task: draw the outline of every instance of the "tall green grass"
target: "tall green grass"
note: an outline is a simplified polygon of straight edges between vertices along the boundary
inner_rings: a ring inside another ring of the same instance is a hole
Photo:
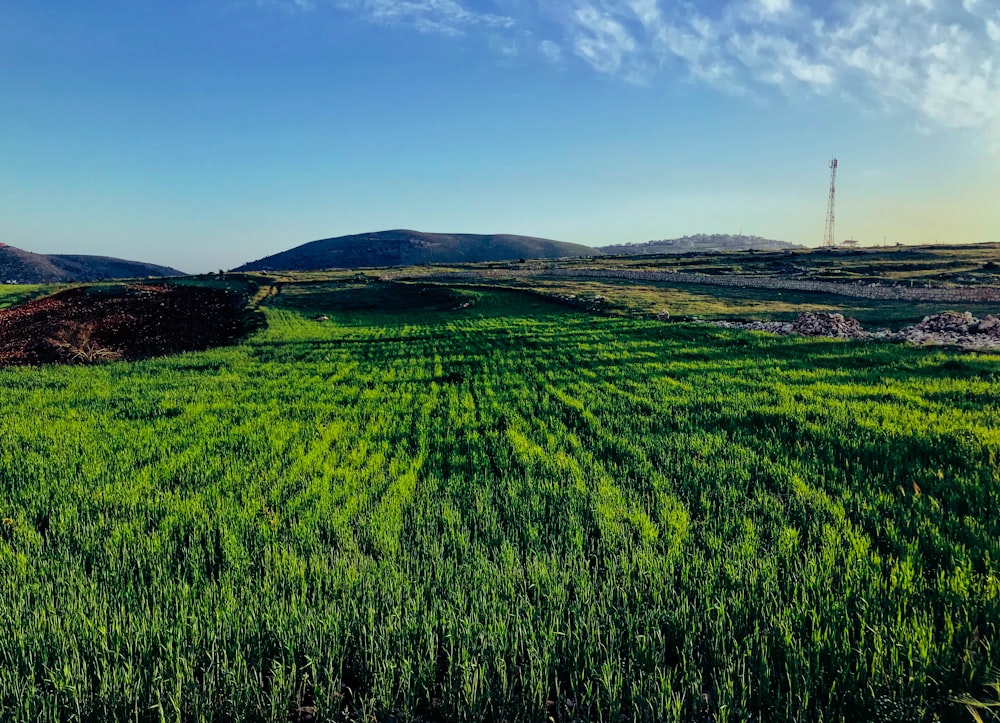
[[[54,292],[59,286],[52,284],[34,284],[30,285],[18,284],[0,284],[0,309],[7,308],[30,300],[39,296]]]
[[[512,293],[462,291],[399,302],[397,286],[319,285],[267,297],[268,328],[237,347],[131,364],[0,369],[0,720],[291,720],[322,719],[845,721],[962,720],[962,694],[979,692],[1000,660],[996,642],[1000,608],[1000,358],[869,344],[773,338],[710,328],[587,316]]]

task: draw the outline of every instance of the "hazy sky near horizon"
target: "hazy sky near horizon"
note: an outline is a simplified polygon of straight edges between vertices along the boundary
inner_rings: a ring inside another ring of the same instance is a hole
[[[869,243],[1000,242],[1000,0],[706,0],[173,0],[7,0],[0,4],[0,241],[32,251],[112,255],[166,264],[191,272],[230,267],[318,238],[393,228],[476,233],[519,233],[595,245],[716,232],[754,234],[813,246],[823,239],[830,157],[839,157],[837,236]]]

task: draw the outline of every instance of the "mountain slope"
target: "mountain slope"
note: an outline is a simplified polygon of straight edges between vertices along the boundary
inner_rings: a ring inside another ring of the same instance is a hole
[[[184,276],[183,272],[164,266],[101,256],[77,255],[47,255],[34,253],[0,243],[0,282],[35,283],[84,282],[121,278],[137,278],[149,276]]]
[[[782,241],[740,234],[697,234],[676,239],[652,240],[644,243],[622,244],[601,247],[601,251],[607,254],[639,255],[718,251],[766,250],[771,251],[802,248],[802,246]]]
[[[430,263],[467,263],[535,258],[549,258],[597,255],[600,251],[586,246],[540,238],[512,235],[444,234],[404,230],[391,230],[314,241],[240,266],[234,271],[253,271],[306,270],[330,268],[354,268],[411,265]]]

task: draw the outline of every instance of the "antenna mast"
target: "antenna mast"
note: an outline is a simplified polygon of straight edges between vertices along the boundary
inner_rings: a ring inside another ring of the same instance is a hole
[[[825,233],[823,247],[835,247],[835,236],[834,232],[835,222],[835,184],[838,165],[838,160],[835,158],[830,161],[829,167],[831,170],[828,207]]]

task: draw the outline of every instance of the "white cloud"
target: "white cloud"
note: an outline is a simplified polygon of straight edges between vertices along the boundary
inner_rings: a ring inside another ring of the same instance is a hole
[[[791,4],[790,0],[759,0],[759,3],[766,14],[774,15],[786,12],[791,9]]]
[[[312,10],[315,6],[314,0],[255,0],[256,7],[275,7],[290,12]]]
[[[301,9],[330,3],[381,24],[410,27],[422,32],[453,36],[477,32],[487,35],[487,44],[504,57],[543,57],[550,62],[565,62],[574,56],[596,72],[634,82],[653,82],[659,77],[679,77],[731,92],[753,93],[771,87],[789,95],[812,93],[852,99],[863,104],[910,109],[918,123],[983,130],[1000,149],[1000,6],[996,0],[886,0],[866,4],[853,0],[719,0],[711,5],[693,0],[257,0]],[[519,52],[534,47],[538,53]]]
[[[745,35],[735,34],[729,40],[728,45],[734,57],[739,60],[746,72],[758,80],[780,86],[799,83],[817,90],[824,90],[833,84],[835,76],[833,67],[821,61],[809,58],[808,50],[785,36],[754,31]]]
[[[991,40],[997,43],[1000,43],[1000,23],[992,20],[987,20],[986,23],[987,32]]]
[[[658,0],[629,0],[628,5],[644,27],[648,29],[657,29],[662,26],[662,16],[660,12]]]
[[[494,35],[489,38],[488,43],[493,51],[502,58],[511,59],[518,57],[521,51],[520,44],[513,38]]]
[[[615,73],[621,68],[623,58],[633,55],[636,50],[636,43],[630,33],[619,20],[593,6],[585,6],[577,9],[573,15],[577,31],[573,43],[574,51],[596,70],[603,73]]]
[[[408,26],[421,32],[442,34],[448,36],[463,35],[469,28],[480,27],[496,29],[513,27],[515,23],[514,19],[498,14],[473,10],[457,0],[335,0],[336,4],[342,8],[356,12],[380,24]]]
[[[789,95],[812,93],[836,95],[862,103],[909,109],[921,119],[939,126],[982,129],[1000,148],[1000,6],[989,0],[884,0],[878,3],[858,3],[851,0],[725,0],[710,11],[702,4],[672,0],[583,0],[573,5],[573,11],[552,14],[572,40],[577,54],[596,71],[630,80],[660,72],[677,74],[730,91],[749,92],[772,86]]]
[[[907,0],[906,5],[890,4],[868,7],[853,14],[830,33],[831,42],[823,51],[824,58],[851,74],[854,83],[844,88],[845,92],[855,95],[874,95],[920,112],[925,119],[947,127],[984,129],[993,143],[1000,143],[1000,56],[991,27],[992,19],[986,3],[967,0],[961,8],[928,0]]]
[[[544,40],[539,43],[538,48],[539,52],[551,63],[558,63],[562,61],[562,50],[558,44],[550,40]]]

